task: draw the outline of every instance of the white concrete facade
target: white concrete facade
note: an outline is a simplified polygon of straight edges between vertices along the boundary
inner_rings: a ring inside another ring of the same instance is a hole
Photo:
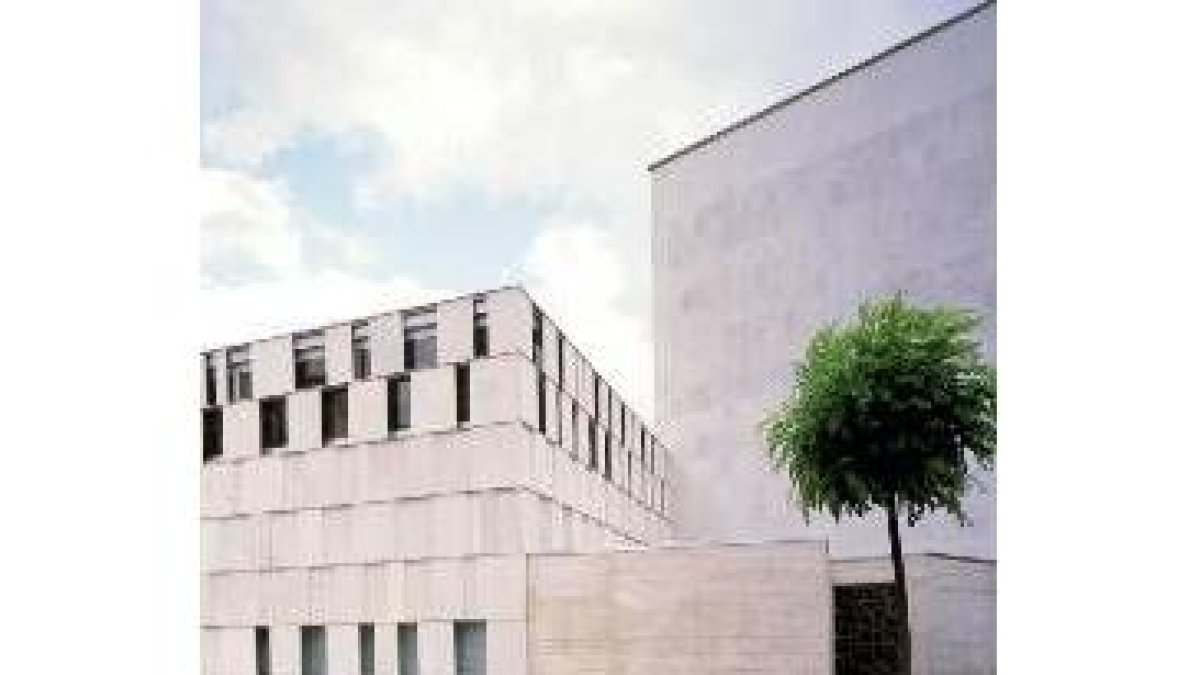
[[[231,403],[220,371],[203,393],[221,418],[220,453],[206,459],[202,473],[202,619],[204,672],[219,675],[256,672],[255,627],[268,628],[272,673],[299,675],[301,626],[325,626],[328,673],[359,673],[358,625],[375,626],[375,673],[396,673],[398,625],[415,624],[421,673],[455,673],[454,621],[485,621],[487,673],[526,673],[525,554],[541,552],[587,552],[662,542],[671,532],[670,505],[664,501],[666,452],[650,433],[646,435],[659,459],[654,468],[629,451],[645,424],[593,370],[549,318],[541,315],[541,347],[534,348],[536,306],[521,289],[509,288],[441,302],[430,308],[436,317],[436,362],[404,371],[404,311],[367,318],[371,372],[355,379],[349,322],[323,328],[325,384],[299,389],[291,335],[250,343],[253,397]],[[282,397],[286,415],[286,443],[264,449],[263,398]],[[323,393],[346,388],[346,434],[325,439]],[[389,430],[389,380],[408,378],[410,426]],[[469,374],[469,420],[459,421],[455,368],[465,363]],[[475,353],[474,319],[476,298],[487,311],[487,354]],[[588,422],[594,420],[596,454],[589,452]],[[223,364],[224,350],[215,350],[206,363]],[[545,390],[543,413],[539,415],[538,379]],[[558,355],[561,343],[564,375],[559,378]]]
[[[884,555],[888,549],[882,518],[852,519],[834,527],[822,519],[806,526],[790,499],[788,481],[769,465],[758,424],[789,394],[794,364],[817,327],[852,317],[861,300],[904,291],[912,300],[963,305],[983,312],[985,348],[995,357],[996,7],[988,3],[944,26],[652,166],[652,263],[656,406],[663,438],[676,454],[681,537],[756,540],[828,535],[834,557]],[[982,475],[985,491],[973,492],[966,504],[973,528],[936,518],[905,533],[906,550],[995,558],[995,481]]]

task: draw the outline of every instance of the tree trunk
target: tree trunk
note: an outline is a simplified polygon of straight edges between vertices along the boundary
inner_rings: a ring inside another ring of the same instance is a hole
[[[888,530],[892,562],[894,570],[894,579],[897,602],[898,624],[898,646],[899,675],[910,675],[912,670],[911,657],[911,637],[908,618],[908,605],[905,572],[899,528],[897,503],[894,499],[887,509]]]

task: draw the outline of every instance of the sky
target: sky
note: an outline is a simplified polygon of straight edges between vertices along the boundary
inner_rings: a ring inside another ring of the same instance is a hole
[[[974,0],[501,0],[489,2],[450,0],[201,0],[201,315],[205,318],[197,349],[233,343],[513,283],[523,284],[596,366],[639,410],[652,415],[648,164],[978,3]]]

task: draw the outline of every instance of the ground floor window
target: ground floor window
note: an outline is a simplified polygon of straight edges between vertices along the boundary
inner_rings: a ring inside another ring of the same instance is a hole
[[[486,623],[479,621],[462,621],[454,623],[455,675],[486,675]]]
[[[321,626],[301,626],[301,675],[327,675],[326,641],[325,628]]]

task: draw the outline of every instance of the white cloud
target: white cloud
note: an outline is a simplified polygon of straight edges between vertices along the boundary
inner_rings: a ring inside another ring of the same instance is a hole
[[[200,176],[203,191],[202,238],[203,267],[219,275],[221,265],[231,263],[248,268],[259,276],[274,276],[298,272],[301,265],[301,244],[299,232],[291,226],[292,214],[288,199],[281,186],[264,181],[239,172],[216,169],[203,169]]]
[[[652,402],[647,250],[649,211],[645,164],[915,31],[952,11],[957,0],[855,0],[722,2],[718,0],[501,0],[485,3],[463,0],[203,0],[205,62],[228,100],[212,105],[201,130],[207,157],[253,176],[271,155],[312,133],[370,139],[376,163],[351,189],[366,204],[394,197],[437,199],[463,186],[503,199],[528,199],[587,217],[553,222],[534,240],[517,273],[590,357],[645,412]],[[379,297],[393,307],[430,290],[405,275],[379,284],[336,273],[312,278],[304,268],[305,240],[347,273],[368,267],[373,251],[341,229],[306,225],[307,241],[297,233],[295,208],[278,187],[237,174],[214,174],[225,221],[206,219],[206,256],[245,255],[272,272],[276,281],[211,292],[209,315],[249,336],[264,326],[292,329],[319,315],[354,316],[366,298]]]
[[[550,316],[601,373],[641,414],[653,415],[653,370],[651,366],[651,345],[647,318],[637,312],[627,298],[632,289],[628,267],[619,254],[611,233],[595,225],[558,221],[550,224],[535,240],[514,276],[521,281]]]

